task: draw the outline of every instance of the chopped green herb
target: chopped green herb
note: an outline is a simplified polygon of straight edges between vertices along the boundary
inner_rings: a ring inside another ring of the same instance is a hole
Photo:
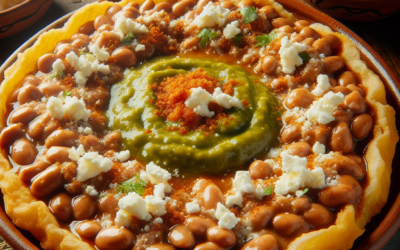
[[[269,34],[268,34],[261,36],[256,36],[256,38],[257,42],[258,42],[256,46],[265,46],[269,44],[275,39],[277,35],[276,36],[276,32],[275,30],[273,31]]]
[[[303,52],[299,53],[299,56],[302,58],[303,62],[303,63],[307,63],[310,59],[310,57],[307,52]]]
[[[60,72],[54,72],[50,75],[46,77],[49,79],[53,79],[54,78],[61,79],[65,78],[65,75],[63,71],[58,71]]]
[[[253,6],[251,7],[245,6],[247,7],[240,8],[239,11],[242,14],[243,18],[245,24],[248,24],[253,21],[257,19],[258,17],[256,10],[257,9]]]
[[[268,196],[272,194],[274,187],[275,186],[270,185],[272,186],[267,187],[269,188],[264,188],[264,194]]]
[[[65,96],[71,96],[72,95],[72,91],[64,91],[63,94]]]
[[[136,37],[136,36],[131,30],[123,39],[122,41],[123,45],[127,45],[126,46],[131,44]]]
[[[302,193],[303,194],[307,193],[309,189],[307,188],[305,188]]]
[[[218,37],[218,33],[207,28],[203,28],[198,34],[197,37],[201,38],[200,42],[199,43],[201,47],[206,47],[210,41]]]
[[[107,194],[107,192],[101,192],[99,196],[99,200],[100,199],[106,196]]]
[[[243,35],[242,33],[239,34],[235,36],[236,37],[231,38],[233,44],[237,46],[238,46],[240,45],[242,41],[244,36]]]
[[[135,192],[140,195],[143,195],[144,193],[145,188],[146,184],[139,176],[140,175],[137,175],[131,179],[121,183],[116,190],[118,193],[121,192],[127,194],[131,192]]]

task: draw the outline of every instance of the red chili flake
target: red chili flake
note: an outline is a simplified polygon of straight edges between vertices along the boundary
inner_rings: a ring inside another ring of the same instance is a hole
[[[148,134],[152,133],[152,130],[151,129],[147,129],[144,131]]]
[[[243,99],[242,103],[243,103],[244,106],[248,106],[250,104],[245,100],[247,99]]]

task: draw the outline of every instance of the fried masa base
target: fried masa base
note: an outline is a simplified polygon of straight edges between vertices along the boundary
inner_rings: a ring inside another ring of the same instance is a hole
[[[335,224],[328,228],[303,234],[292,242],[289,246],[289,250],[298,249],[349,249],[353,244],[354,240],[364,232],[364,227],[371,217],[380,212],[387,200],[389,191],[392,160],[394,156],[398,136],[395,125],[395,110],[386,103],[386,94],[383,84],[377,75],[367,68],[366,64],[360,60],[360,52],[352,41],[343,34],[334,33],[343,43],[342,57],[350,69],[358,74],[367,90],[366,99],[372,108],[376,121],[373,131],[373,136],[365,155],[368,167],[368,176],[369,184],[363,193],[364,197],[363,206],[359,216],[355,218],[355,210],[353,205],[347,205],[339,212]],[[20,180],[19,176],[10,171],[11,167],[8,161],[0,153],[0,184],[4,197],[6,212],[16,226],[29,231],[41,242],[41,246],[45,249],[73,250],[78,249],[93,249],[90,245],[80,240],[68,230],[60,228],[59,224],[45,203],[36,199],[31,193],[29,188]],[[78,31],[79,27],[86,22],[94,20],[98,15],[104,14],[107,8],[114,4],[110,2],[89,4],[77,11],[62,29],[51,30],[40,36],[34,45],[18,56],[18,60],[5,72],[5,79],[0,87],[1,97],[8,97],[13,90],[19,87],[26,74],[37,70],[37,60],[41,55],[52,52],[58,41],[69,38]],[[261,5],[271,5],[283,16],[290,20],[295,21],[294,16],[272,0],[254,0]],[[6,125],[5,115],[7,98],[0,98],[0,129]],[[312,27],[321,34],[333,33],[331,29],[321,24],[313,24]],[[127,4],[130,0],[125,0],[119,3],[122,6]],[[231,0],[238,5],[241,0]],[[139,0],[138,3],[144,2]]]

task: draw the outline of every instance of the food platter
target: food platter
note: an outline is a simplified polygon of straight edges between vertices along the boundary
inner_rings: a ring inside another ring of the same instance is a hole
[[[296,9],[296,4],[293,4],[293,3],[288,6],[284,6],[287,8],[291,11],[299,13],[303,13],[300,11],[302,10],[301,8],[297,10]],[[324,23],[324,18],[328,18],[325,16],[320,16],[321,19],[317,19],[317,21]],[[325,23],[328,24],[330,27],[335,28],[336,28],[336,24],[332,23],[334,24]],[[378,71],[384,75],[382,76],[388,75],[384,70],[384,72]],[[390,83],[386,86],[390,89],[391,88],[389,87],[394,85],[390,85]],[[389,83],[390,81],[390,76],[389,77],[387,80]],[[305,15],[303,16],[307,17],[309,16]],[[8,61],[7,61],[6,64],[10,62]],[[285,4],[283,1],[282,3],[285,5]],[[303,6],[302,8],[307,8]],[[384,234],[387,235],[388,235],[388,233]],[[397,106],[395,105],[391,104],[394,106]],[[345,30],[345,29],[346,28],[342,29]],[[383,77],[384,79],[386,78],[384,77]],[[395,90],[395,88],[392,89]],[[312,19],[314,18],[309,18]],[[350,36],[351,38],[351,33]],[[338,31],[340,31],[339,29]],[[292,8],[294,9],[291,9]],[[315,18],[315,15],[314,16]]]

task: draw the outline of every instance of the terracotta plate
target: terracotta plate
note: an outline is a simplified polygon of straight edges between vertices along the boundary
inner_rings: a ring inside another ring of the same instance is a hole
[[[399,93],[400,82],[385,62],[373,49],[354,33],[339,22],[301,2],[290,0],[276,0],[284,6],[287,10],[292,12],[297,17],[324,24],[330,27],[337,32],[345,34],[355,43],[362,53],[362,58],[367,64],[381,79],[384,82],[387,94],[387,101],[395,109],[397,113],[400,113],[400,91]],[[353,249],[359,250],[374,249],[381,249],[386,243],[395,233],[400,226],[400,183],[394,179],[396,176],[400,176],[400,168],[393,168],[392,175],[392,181],[388,201],[381,213],[373,217],[370,223],[367,224],[365,233],[356,240]],[[4,212],[4,206],[2,196],[1,201],[0,216],[0,234],[15,250],[24,249],[34,250],[41,249],[38,241],[28,232],[16,228],[11,222]],[[4,78],[4,70],[10,66],[16,59],[17,55],[33,44],[39,35],[49,29],[61,27],[72,14],[68,14],[45,28],[25,43],[16,51],[11,56],[0,68],[0,83]],[[393,158],[393,166],[400,166],[400,152]],[[396,126],[400,129],[400,121],[396,120]]]

